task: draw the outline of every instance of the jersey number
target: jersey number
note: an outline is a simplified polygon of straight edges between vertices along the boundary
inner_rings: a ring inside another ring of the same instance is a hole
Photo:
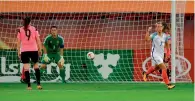
[[[31,31],[28,29],[24,31],[26,32],[25,33],[28,38],[29,41],[31,35]]]
[[[160,46],[162,46],[162,42],[163,44],[162,40]]]

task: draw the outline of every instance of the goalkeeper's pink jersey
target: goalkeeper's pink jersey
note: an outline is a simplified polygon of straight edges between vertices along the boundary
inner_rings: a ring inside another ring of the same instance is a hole
[[[21,27],[18,31],[17,37],[20,41],[21,39],[21,50],[20,48],[21,52],[32,51],[38,51],[38,47],[37,45],[36,38],[40,36],[38,32],[35,27],[29,25],[27,30],[24,29],[24,27]]]

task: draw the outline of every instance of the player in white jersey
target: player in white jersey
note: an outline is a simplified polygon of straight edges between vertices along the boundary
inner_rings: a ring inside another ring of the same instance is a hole
[[[154,65],[158,65],[162,63],[163,63],[164,55],[164,50],[165,44],[168,40],[168,38],[166,34],[164,33],[162,33],[160,37],[160,35],[158,35],[158,32],[154,32],[154,33],[150,35],[150,39],[152,40],[152,52],[151,50],[152,64]]]
[[[164,47],[169,48],[168,42],[168,38],[166,34],[162,32],[164,27],[162,23],[163,22],[158,22],[156,27],[157,32],[153,33],[150,36],[149,33],[151,31],[152,27],[149,27],[147,33],[146,31],[145,39],[148,41],[152,40],[152,48],[151,52],[152,64],[155,65],[156,68],[155,68],[152,70],[146,73],[144,71],[143,76],[144,81],[147,81],[147,77],[148,75],[156,70],[162,69],[162,76],[163,80],[167,86],[168,89],[171,89],[175,87],[175,85],[170,84],[169,81],[167,74],[167,69],[163,61],[164,57]]]

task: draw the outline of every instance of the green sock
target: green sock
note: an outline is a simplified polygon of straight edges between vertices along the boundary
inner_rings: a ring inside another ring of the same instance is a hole
[[[60,75],[62,79],[62,83],[66,82],[65,81],[65,69],[63,68],[61,69],[60,70]]]

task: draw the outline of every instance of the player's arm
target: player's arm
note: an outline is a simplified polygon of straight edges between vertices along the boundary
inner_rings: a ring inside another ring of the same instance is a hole
[[[165,42],[166,55],[166,58],[170,58],[170,53],[171,55],[170,48],[171,40],[170,42],[171,38],[170,36],[167,36]]]
[[[38,37],[36,41],[37,41],[38,45],[38,48],[40,52],[42,49],[41,41],[39,37]]]
[[[150,34],[150,30],[151,32],[152,27],[149,27],[147,31],[146,32],[145,39],[146,41],[150,41],[151,39]]]
[[[64,51],[63,50],[65,49],[61,48],[60,49],[60,56],[63,56]]]
[[[61,39],[60,46],[60,53],[61,59],[59,61],[63,67],[64,64],[64,60],[63,56],[64,50],[64,41],[65,40]]]
[[[47,51],[45,45],[43,45],[43,50],[44,54],[47,54]]]
[[[43,58],[45,62],[49,62],[50,60],[48,56],[47,55],[47,50],[48,42],[48,38],[46,37],[43,44]]]
[[[40,41],[40,36],[37,30],[36,32],[36,40],[38,48],[39,54],[40,56],[41,54],[42,50],[41,39]]]
[[[18,56],[20,59],[20,54],[21,54],[20,50],[21,46],[21,42],[20,38],[21,40],[20,35],[20,30],[18,30],[17,39],[17,46]]]
[[[19,39],[17,39],[17,46],[18,56],[20,59],[20,49],[21,45],[20,47],[21,43],[21,40]]]
[[[63,56],[64,50],[63,52],[64,48],[64,41],[63,37],[59,37],[61,38],[60,43],[60,56]]]
[[[48,36],[44,39],[43,46],[43,50],[44,54],[47,54],[48,40]]]
[[[168,50],[170,49],[170,46],[167,40],[165,43],[165,47],[167,51]]]

